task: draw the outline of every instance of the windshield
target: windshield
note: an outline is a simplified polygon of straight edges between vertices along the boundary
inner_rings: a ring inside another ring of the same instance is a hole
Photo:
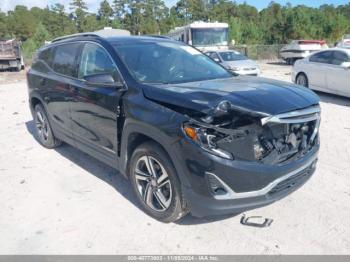
[[[190,46],[168,42],[144,42],[142,43],[118,45],[117,43],[113,45],[115,49],[131,73],[139,82],[146,83],[181,83],[199,81],[212,79],[233,77],[230,73],[209,58]]]
[[[219,54],[224,61],[232,61],[245,60],[249,59],[247,57],[243,55],[238,52],[234,52],[230,51],[228,52],[220,52]]]
[[[198,29],[193,28],[191,29],[192,37],[192,45],[197,46],[219,45],[227,45],[228,43],[228,28],[196,28]]]

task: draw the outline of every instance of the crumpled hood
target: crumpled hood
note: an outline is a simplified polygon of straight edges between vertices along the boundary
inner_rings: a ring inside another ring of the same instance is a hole
[[[235,106],[251,111],[274,115],[304,108],[314,105],[319,103],[319,97],[309,89],[289,83],[263,78],[241,76],[237,77],[180,84],[169,84],[145,85],[143,89],[145,97],[152,100],[183,107],[205,113],[208,112],[217,106],[219,102],[226,100],[230,102]]]

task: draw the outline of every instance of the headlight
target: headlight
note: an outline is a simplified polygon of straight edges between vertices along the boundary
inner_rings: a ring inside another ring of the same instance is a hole
[[[217,156],[228,159],[233,159],[233,158],[232,154],[221,149],[217,147],[216,142],[218,139],[222,139],[216,134],[215,135],[215,131],[208,128],[197,126],[192,125],[188,123],[187,123],[183,125],[183,130],[186,136],[201,147],[203,149]]]

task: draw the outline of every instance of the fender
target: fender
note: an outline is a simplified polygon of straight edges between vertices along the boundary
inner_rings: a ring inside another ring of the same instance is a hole
[[[173,151],[173,144],[179,140],[179,137],[173,137],[169,136],[156,127],[146,123],[128,118],[130,119],[126,119],[123,130],[121,146],[121,153],[119,161],[119,171],[126,177],[128,176],[127,171],[129,159],[128,158],[128,143],[131,135],[134,133],[140,134],[146,136],[160,144],[164,149],[167,153],[171,160],[177,172],[179,178],[181,182],[185,185],[190,187],[190,184],[187,178],[182,171],[182,164],[176,159],[175,154],[169,153]]]
[[[39,92],[35,90],[31,90],[29,98],[29,107],[32,114],[33,116],[34,110],[34,109],[32,105],[32,100],[33,98],[38,99],[43,106],[46,112],[48,113],[47,106],[43,99],[42,98]]]

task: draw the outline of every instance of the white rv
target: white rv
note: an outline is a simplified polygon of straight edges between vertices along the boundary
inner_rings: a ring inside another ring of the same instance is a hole
[[[202,51],[224,50],[228,50],[228,36],[229,38],[228,29],[229,27],[227,23],[211,22],[206,22],[198,21],[181,27],[177,27],[169,32],[167,36],[175,40],[181,41],[193,46],[197,48]]]

